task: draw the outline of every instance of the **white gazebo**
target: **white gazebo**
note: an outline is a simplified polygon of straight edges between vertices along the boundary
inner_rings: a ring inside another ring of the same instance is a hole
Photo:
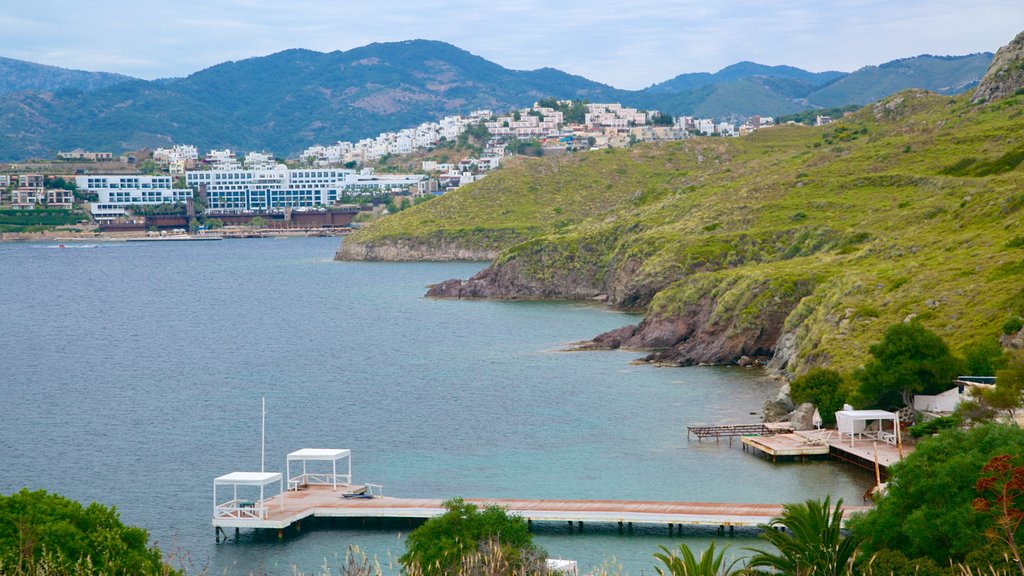
[[[233,472],[214,479],[214,521],[221,519],[248,520],[265,520],[269,511],[266,505],[267,496],[264,489],[269,485],[278,484],[278,493],[283,493],[283,475],[278,472]],[[239,486],[259,488],[259,500],[252,500],[240,499],[238,493]],[[218,490],[219,486],[232,486],[232,496],[230,500],[218,502]]]
[[[339,483],[346,484],[352,484],[351,450],[347,449],[323,449],[305,448],[288,454],[286,462],[286,472],[288,479],[288,490],[298,490],[300,486],[317,485],[331,485],[335,491]],[[307,472],[307,464],[311,461],[331,461],[331,473],[313,473]],[[290,473],[290,466],[293,461],[302,461],[302,474],[292,477]],[[347,472],[338,474],[338,460],[347,460]]]
[[[842,441],[844,435],[849,436],[851,446],[853,446],[856,439],[865,439],[878,440],[891,444],[898,444],[900,432],[898,417],[895,413],[882,410],[844,410],[836,412],[837,427],[840,441]],[[873,430],[868,430],[868,425],[873,422],[877,422],[877,428]]]

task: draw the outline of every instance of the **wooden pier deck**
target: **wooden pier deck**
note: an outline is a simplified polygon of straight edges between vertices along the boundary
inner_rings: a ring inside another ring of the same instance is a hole
[[[833,458],[873,470],[875,456],[876,442],[869,439],[858,439],[852,442],[847,438],[840,441],[835,431],[822,430],[758,437],[742,437],[743,446],[774,460],[781,458],[803,458],[829,455]],[[901,459],[899,447],[880,441],[877,444],[877,456],[880,469],[884,472],[888,467]],[[903,444],[902,454],[903,458],[914,450],[913,445]]]
[[[754,527],[766,523],[782,512],[782,505],[600,500],[557,500],[479,499],[467,498],[467,502],[483,507],[494,505],[534,522],[558,521],[562,522],[615,523]],[[268,512],[266,518],[213,518],[213,526],[220,528],[236,527],[283,529],[310,517],[337,518],[427,519],[444,513],[442,500],[383,497],[364,499],[342,497],[343,492],[352,492],[362,487],[345,485],[335,491],[329,486],[312,486],[300,491],[289,491],[266,500]],[[868,509],[860,506],[846,506],[846,514]]]

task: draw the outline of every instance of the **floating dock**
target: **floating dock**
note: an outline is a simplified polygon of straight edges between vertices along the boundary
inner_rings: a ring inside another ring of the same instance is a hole
[[[687,525],[725,527],[755,527],[766,523],[783,512],[782,505],[602,500],[558,500],[480,499],[466,498],[466,502],[482,507],[498,506],[531,522],[625,523],[667,525]],[[260,517],[215,517],[212,524],[218,528],[260,528],[281,530],[310,517],[325,518],[426,519],[443,514],[446,510],[439,499],[394,498],[390,497],[355,498],[344,496],[365,489],[361,486],[339,485],[336,490],[327,485],[311,485],[301,490],[284,492],[265,501],[265,514]],[[848,513],[869,509],[862,506],[845,506],[843,512]]]

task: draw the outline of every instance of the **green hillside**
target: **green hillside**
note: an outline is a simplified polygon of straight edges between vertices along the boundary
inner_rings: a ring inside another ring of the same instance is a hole
[[[774,364],[795,373],[813,363],[849,370],[864,361],[868,344],[878,339],[886,326],[914,316],[959,347],[981,336],[998,335],[1006,318],[1024,315],[1024,167],[1024,94],[986,105],[973,105],[969,96],[949,97],[911,90],[865,108],[840,122],[826,127],[782,126],[739,139],[708,138],[526,163],[387,219],[345,240],[342,257],[358,255],[361,247],[446,235],[450,246],[483,242],[503,250],[488,269],[467,282],[448,282],[434,292],[440,296],[526,298],[606,298],[614,306],[645,311],[642,324],[602,338],[602,345],[661,350],[651,359],[673,363],[732,362],[742,355],[775,355]]]

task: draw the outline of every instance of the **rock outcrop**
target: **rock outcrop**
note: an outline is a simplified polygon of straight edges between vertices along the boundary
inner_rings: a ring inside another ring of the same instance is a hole
[[[802,431],[814,429],[813,417],[816,410],[815,406],[810,403],[804,403],[799,406],[790,414],[788,419],[794,431]]]
[[[427,242],[410,239],[396,239],[384,242],[365,243],[342,241],[334,260],[355,261],[391,261],[395,262],[410,261],[488,261],[494,258],[498,251],[494,249],[473,248],[454,242]]]
[[[981,81],[975,91],[972,100],[975,103],[996,101],[1013,95],[1024,88],[1024,32],[1020,32],[1008,45],[1004,46],[997,51],[986,74]]]

